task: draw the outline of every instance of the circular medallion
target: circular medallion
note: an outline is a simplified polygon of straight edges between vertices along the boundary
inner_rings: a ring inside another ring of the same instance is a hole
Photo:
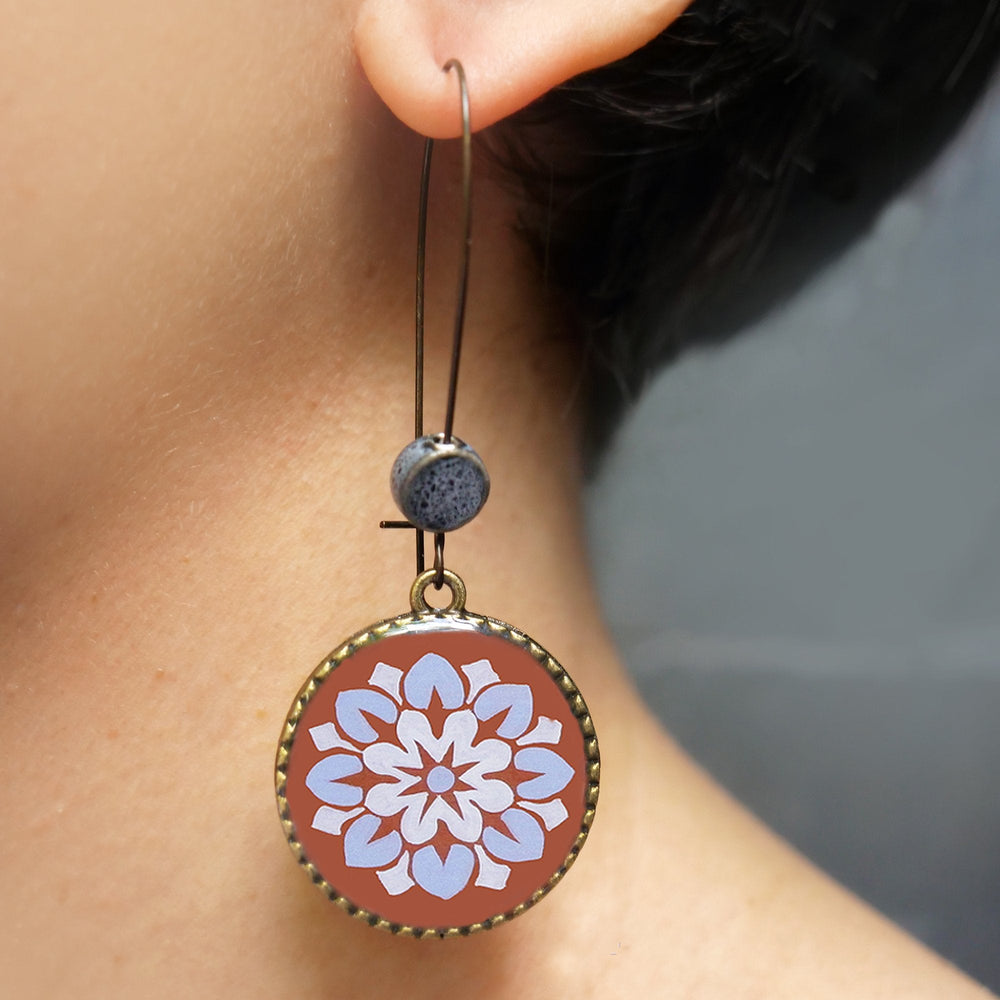
[[[413,612],[378,624],[351,638],[320,664],[300,691],[289,714],[277,753],[276,784],[280,815],[291,847],[316,884],[349,913],[392,932],[420,936],[450,936],[489,928],[517,915],[537,901],[562,877],[582,846],[592,822],[598,794],[599,760],[597,743],[585,702],[562,667],[531,639],[507,624],[466,611]]]

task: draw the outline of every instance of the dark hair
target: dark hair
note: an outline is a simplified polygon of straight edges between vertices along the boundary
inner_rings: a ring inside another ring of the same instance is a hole
[[[548,288],[564,300],[573,324],[586,338],[586,381],[593,417],[592,440],[604,437],[623,405],[634,398],[649,373],[691,343],[723,339],[779,299],[865,228],[888,195],[914,174],[961,120],[984,83],[996,55],[1000,13],[992,0],[697,0],[667,31],[635,54],[562,85],[495,131],[492,149],[516,175],[526,197],[520,225],[537,252]]]

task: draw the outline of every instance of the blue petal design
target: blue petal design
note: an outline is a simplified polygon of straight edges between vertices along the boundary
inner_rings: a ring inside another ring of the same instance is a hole
[[[442,862],[435,848],[429,845],[422,848],[414,853],[411,866],[412,876],[418,885],[430,894],[442,899],[450,899],[464,889],[468,883],[474,868],[474,855],[471,849],[464,845],[453,844],[444,862]]]
[[[360,788],[341,783],[339,779],[362,772],[363,766],[361,760],[356,756],[349,754],[334,754],[318,761],[311,769],[305,779],[306,786],[315,796],[328,805],[353,807],[360,804],[363,798],[363,792]]]
[[[393,831],[378,839],[373,839],[381,824],[379,817],[366,813],[359,817],[347,828],[344,838],[344,850],[345,864],[350,867],[361,868],[380,868],[390,864],[398,857],[402,849],[402,840],[398,832]]]
[[[407,702],[415,708],[423,710],[428,708],[435,689],[443,707],[449,710],[458,708],[463,704],[465,696],[464,686],[460,677],[448,660],[435,653],[426,653],[407,672],[404,682],[404,691]]]
[[[474,711],[478,719],[485,721],[506,710],[507,714],[497,730],[498,735],[507,739],[515,739],[524,733],[532,720],[533,710],[533,697],[530,687],[524,684],[507,684],[492,685],[482,692],[475,702]]]
[[[336,698],[335,713],[342,730],[349,736],[363,743],[372,743],[377,737],[377,732],[363,716],[361,712],[367,712],[387,723],[395,723],[399,711],[392,700],[385,695],[374,691],[363,689],[349,689],[339,693]]]
[[[508,837],[491,827],[484,830],[482,841],[485,848],[495,857],[505,861],[518,862],[541,859],[544,849],[544,834],[540,825],[529,813],[512,807],[501,814],[501,818],[512,835]]]
[[[565,760],[551,749],[539,747],[530,747],[518,751],[514,757],[514,764],[519,770],[537,774],[537,777],[519,783],[516,790],[519,797],[534,800],[541,800],[549,798],[562,790],[574,775],[574,770]]]

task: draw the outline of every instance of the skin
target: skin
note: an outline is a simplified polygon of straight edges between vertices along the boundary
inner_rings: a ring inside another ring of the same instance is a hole
[[[338,641],[367,623],[404,610],[413,571],[410,539],[376,527],[391,511],[387,470],[411,432],[413,236],[421,141],[388,112],[369,87],[354,55],[355,7],[302,2],[293,13],[256,0],[149,7],[107,0],[87,5],[5,3],[0,14],[0,219],[0,450],[4,464],[0,498],[3,777],[0,980],[17,997],[437,996],[463,988],[476,997],[622,996],[635,991],[667,998],[977,997],[985,993],[817,873],[717,789],[650,720],[619,664],[596,607],[579,524],[577,361],[513,232],[510,196],[477,168],[476,245],[457,428],[486,458],[495,486],[485,513],[448,542],[448,563],[466,578],[470,608],[511,621],[537,637],[571,669],[600,727],[604,783],[596,827],[578,864],[550,899],[509,927],[465,941],[417,942],[374,933],[330,906],[296,868],[275,815],[271,774],[278,732],[298,684]],[[454,151],[441,149],[434,180],[429,282],[428,408],[441,400],[454,289],[456,174]]]

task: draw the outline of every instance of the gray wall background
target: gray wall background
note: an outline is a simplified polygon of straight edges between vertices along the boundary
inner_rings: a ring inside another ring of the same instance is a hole
[[[920,178],[883,211],[873,231],[793,299],[723,348],[691,353],[656,380],[625,424],[588,497],[593,556],[610,621],[640,687],[672,733],[747,805],[841,881],[1000,992],[1000,88],[995,84],[952,144]]]

